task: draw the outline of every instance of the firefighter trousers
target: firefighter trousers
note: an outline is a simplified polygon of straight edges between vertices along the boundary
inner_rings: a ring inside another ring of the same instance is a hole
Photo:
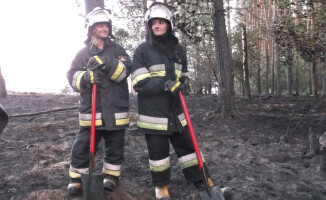
[[[202,180],[201,175],[199,169],[197,158],[195,153],[192,141],[188,131],[184,133],[179,133],[177,132],[172,135],[163,135],[145,134],[149,156],[149,160],[150,168],[152,179],[153,186],[161,187],[169,184],[171,179],[170,178],[171,174],[170,169],[170,156],[169,158],[170,143],[171,143],[178,158],[179,163],[181,167],[183,173],[188,183],[193,183]]]
[[[96,154],[97,147],[102,138],[104,139],[104,165],[107,165],[112,168],[117,170],[120,175],[120,171],[121,165],[124,160],[124,144],[125,129],[119,130],[95,130],[95,152]],[[79,133],[78,133],[72,146],[71,155],[71,159],[69,173],[72,171],[78,174],[83,174],[83,172],[88,172],[89,164],[90,142],[90,127],[81,127]],[[73,177],[70,175],[71,178],[75,178]],[[115,173],[112,174],[115,175]]]

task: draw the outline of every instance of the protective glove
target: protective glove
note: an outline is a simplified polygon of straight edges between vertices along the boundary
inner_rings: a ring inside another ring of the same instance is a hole
[[[106,57],[101,57],[96,55],[96,56],[91,57],[88,62],[86,66],[87,69],[91,71],[94,71],[98,69],[102,69],[105,65],[106,61]]]
[[[102,72],[98,70],[94,71],[88,70],[83,76],[84,81],[88,84],[94,84],[101,85],[103,80],[104,76],[103,72]]]
[[[164,83],[164,87],[165,91],[169,91],[172,92],[172,93],[177,95],[179,91],[180,90],[182,85],[181,84],[179,81],[168,80]]]
[[[181,84],[181,90],[183,94],[188,95],[190,94],[191,90],[190,78],[187,76],[181,76],[179,79],[179,80]]]

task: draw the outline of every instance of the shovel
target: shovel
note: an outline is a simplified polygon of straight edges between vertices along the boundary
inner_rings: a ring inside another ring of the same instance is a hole
[[[186,102],[182,93],[180,89],[179,94],[179,95],[182,106],[186,120],[190,134],[191,138],[194,148],[198,162],[200,173],[205,186],[206,192],[202,191],[199,192],[199,195],[202,200],[226,200],[221,192],[221,191],[220,187],[216,185],[217,186],[210,187],[208,181],[206,174],[207,168],[206,170],[206,165],[204,165],[197,141],[190,118],[187,107]]]
[[[9,119],[8,115],[1,105],[0,103],[0,134],[1,134],[7,125],[8,123],[8,117]]]
[[[89,165],[89,174],[82,174],[83,192],[83,199],[86,200],[105,200],[105,196],[103,184],[103,175],[101,174],[97,174],[93,173],[94,167],[95,145],[95,129],[96,107],[96,92],[97,88],[96,84],[93,84],[92,99],[92,114],[91,123],[90,144]]]

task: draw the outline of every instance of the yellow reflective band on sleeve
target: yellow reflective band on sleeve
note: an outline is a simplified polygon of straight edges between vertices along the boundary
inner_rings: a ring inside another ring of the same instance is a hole
[[[112,76],[111,75],[111,80],[114,80],[118,78],[122,72],[124,68],[120,62],[119,62],[116,70]]]
[[[179,80],[179,78],[181,75],[182,65],[178,63],[174,63],[175,68],[176,80]]]
[[[151,77],[150,73],[145,73],[147,74],[142,74],[135,77],[132,81],[132,85],[135,86],[138,82],[147,78],[150,78]]]
[[[94,56],[94,57],[99,64],[103,64],[103,62],[98,56]]]
[[[90,71],[90,80],[92,84],[94,84],[94,80],[93,71]]]
[[[175,79],[178,80],[179,80],[179,79],[181,75],[181,71],[176,69],[175,68],[175,73],[177,78]]]
[[[165,71],[157,71],[149,73],[151,74],[151,77],[164,77],[166,75]]]
[[[80,173],[72,172],[74,171],[69,171],[69,177],[74,178],[81,178],[82,177]]]
[[[172,93],[180,84],[179,80],[171,89]]]
[[[157,65],[153,65],[149,67],[149,70],[152,77],[164,77],[166,75],[165,70],[165,64],[155,64]]]
[[[129,118],[124,118],[126,119],[116,119],[116,125],[124,125],[129,124]]]
[[[120,170],[116,170],[116,171],[113,170],[103,169],[102,173],[103,171],[103,174],[106,174],[116,176],[120,176],[121,172]]]
[[[81,71],[76,77],[74,81],[76,83],[73,84],[77,90],[78,91],[80,91],[81,93],[82,90],[80,86],[82,76],[85,74],[85,71]]]
[[[89,120],[79,120],[80,127],[81,126],[91,126],[91,121]],[[95,126],[101,126],[102,124],[102,119],[99,119],[95,120]]]
[[[176,69],[180,71],[182,70],[182,64],[178,63],[174,63],[175,69]]]
[[[149,129],[158,130],[162,130],[166,131],[168,129],[168,125],[166,124],[156,124],[147,122],[143,122],[138,120],[137,122],[137,126],[141,128]]]

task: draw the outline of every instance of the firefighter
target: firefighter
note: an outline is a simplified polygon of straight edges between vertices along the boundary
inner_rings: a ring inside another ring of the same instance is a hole
[[[119,181],[121,166],[124,159],[124,140],[125,130],[129,125],[129,117],[128,113],[129,105],[129,95],[127,79],[130,73],[131,67],[131,62],[130,58],[123,47],[113,42],[112,25],[110,11],[97,7],[86,16],[87,38],[85,42],[86,46],[79,51],[72,62],[70,70],[66,73],[69,83],[74,90],[80,93],[79,120],[80,129],[72,146],[70,167],[69,170],[70,182],[68,186],[68,193],[72,195],[80,193],[82,186],[81,174],[88,174],[89,170],[90,127],[91,123],[92,93],[92,85],[97,84],[96,112],[95,150],[102,137],[104,140],[104,150],[103,173],[104,177],[103,184],[105,189],[112,190],[116,187]]]
[[[145,14],[145,21],[147,26],[146,41],[140,44],[136,49],[133,57],[132,74],[132,83],[133,87],[138,94],[138,118],[137,125],[141,131],[145,134],[149,156],[149,163],[152,179],[152,183],[155,188],[156,199],[168,200],[170,198],[167,185],[170,183],[170,165],[169,148],[170,142],[176,153],[184,175],[187,181],[194,184],[199,191],[203,190],[205,187],[201,177],[196,156],[178,94],[180,90],[185,94],[190,93],[190,79],[187,67],[187,58],[184,50],[173,33],[174,23],[173,18],[173,14],[170,10],[164,3],[154,2],[149,8]],[[213,186],[212,180],[208,177],[208,183]]]

